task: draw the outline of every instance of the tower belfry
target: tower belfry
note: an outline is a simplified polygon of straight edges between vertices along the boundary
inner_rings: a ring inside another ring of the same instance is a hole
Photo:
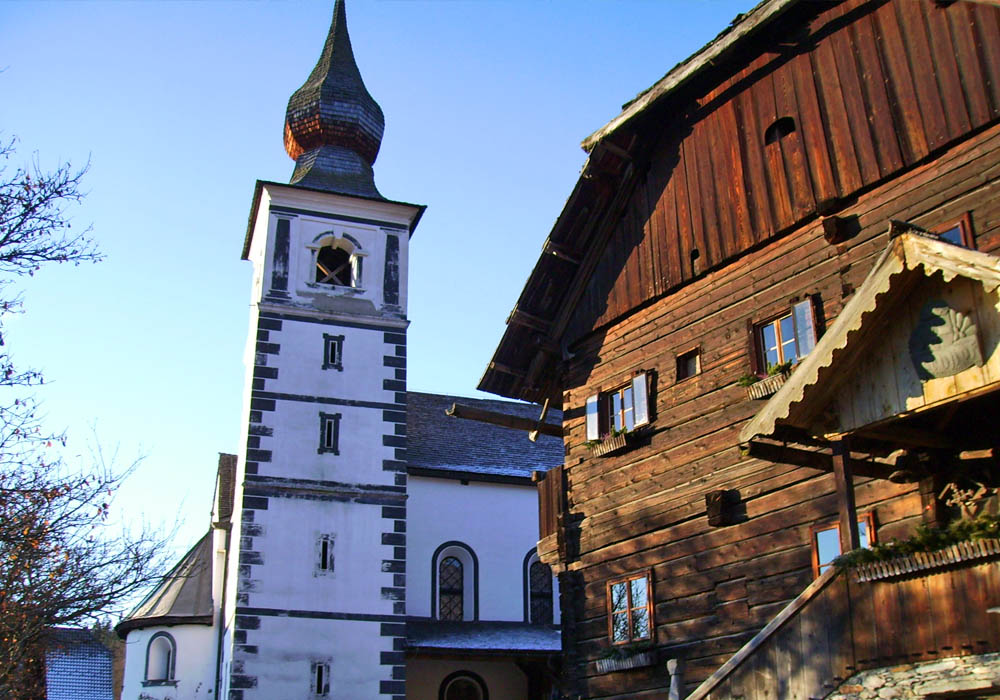
[[[289,100],[284,129],[285,148],[296,163],[290,183],[257,182],[242,256],[254,264],[243,413],[243,443],[236,473],[232,540],[226,578],[221,698],[240,700],[292,697],[367,698],[404,696],[406,513],[406,318],[408,244],[425,207],[385,199],[375,187],[372,166],[379,150],[384,126],[382,111],[365,87],[350,44],[343,0],[336,0],[330,31],[315,69]]]

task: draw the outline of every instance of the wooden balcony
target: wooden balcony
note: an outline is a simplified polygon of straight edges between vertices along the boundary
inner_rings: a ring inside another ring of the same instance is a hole
[[[931,557],[916,554],[913,562],[896,562],[890,566],[874,567],[881,572],[871,581],[872,568],[846,571],[831,568],[809,586],[768,625],[692,693],[687,700],[707,700],[740,697],[808,698],[825,696],[853,674],[866,669],[1000,651],[1000,615],[986,612],[1000,603],[1000,543],[993,541],[978,547],[958,546],[953,553]]]

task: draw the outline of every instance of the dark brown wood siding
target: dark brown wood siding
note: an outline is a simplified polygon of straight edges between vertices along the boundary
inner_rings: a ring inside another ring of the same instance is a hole
[[[663,664],[624,673],[598,674],[594,662],[609,647],[605,601],[607,579],[629,572],[652,569],[655,597],[656,643],[663,658],[684,657],[688,691],[709,675],[811,581],[810,527],[837,519],[833,475],[742,457],[737,446],[739,430],[763,403],[749,400],[737,380],[751,365],[747,326],[777,314],[793,301],[813,296],[827,325],[838,315],[886,245],[889,219],[906,220],[931,230],[954,222],[970,211],[978,249],[997,254],[1000,242],[1000,124],[940,151],[935,158],[860,194],[839,213],[856,224],[858,232],[849,242],[834,247],[824,240],[820,223],[813,220],[676,290],[581,340],[563,378],[567,502],[564,520],[567,570],[561,577],[568,677],[584,698],[623,698],[665,688],[669,682]],[[604,457],[593,457],[586,443],[584,407],[587,396],[619,386],[639,369],[654,374],[652,429],[631,449]],[[906,536],[920,519],[921,502],[915,486],[863,479],[855,480],[859,511],[874,511],[879,539]],[[746,520],[726,527],[708,526],[705,493],[719,489],[738,490]],[[680,227],[682,208],[658,210],[645,236],[655,240]],[[676,380],[676,355],[693,347],[701,348],[701,372],[691,378]],[[686,188],[701,166],[693,165],[664,188],[673,195]],[[659,251],[666,270],[673,265],[669,251]]]
[[[802,3],[813,10],[805,31],[777,24],[769,41],[753,42],[769,50],[740,57],[743,67],[707,92],[681,94],[662,107],[662,118],[643,139],[656,144],[647,157],[651,164],[638,182],[576,313],[569,336],[575,339],[715,267],[815,216],[818,210],[845,202],[1000,117],[1000,8],[962,1],[943,7],[929,0],[847,0],[842,3]],[[763,134],[778,118],[793,118],[796,130],[767,145]]]

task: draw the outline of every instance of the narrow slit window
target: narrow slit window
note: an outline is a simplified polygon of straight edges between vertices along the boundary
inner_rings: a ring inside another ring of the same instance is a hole
[[[320,439],[318,453],[331,453],[339,456],[339,438],[341,414],[331,414],[320,412]]]
[[[317,543],[316,569],[318,574],[325,575],[331,574],[335,571],[334,549],[335,539],[333,535],[329,534],[321,535]]]
[[[553,597],[552,572],[550,567],[536,559],[530,565],[529,569],[530,623],[535,624],[551,624],[553,620]]]
[[[311,664],[311,692],[314,697],[325,697],[329,695],[330,683],[330,665],[326,662],[316,661]]]
[[[338,335],[324,334],[324,356],[322,369],[334,369],[339,371],[343,371],[343,347],[345,335]]]

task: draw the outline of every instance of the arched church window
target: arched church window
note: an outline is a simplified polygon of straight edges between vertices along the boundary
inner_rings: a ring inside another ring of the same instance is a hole
[[[480,676],[470,671],[458,671],[446,677],[440,686],[439,695],[439,700],[488,700],[489,696],[486,684]]]
[[[458,621],[472,621],[478,619],[478,560],[474,551],[467,545],[459,541],[449,541],[440,545],[434,552],[431,558],[431,616],[439,620]]]
[[[547,565],[536,559],[530,565],[528,574],[529,584],[529,594],[530,622],[534,624],[551,624],[553,620],[553,597],[551,568]]]
[[[439,620],[460,621],[464,619],[463,605],[464,601],[464,576],[462,562],[455,557],[451,556],[441,559],[439,573]]]
[[[158,632],[152,636],[147,647],[145,680],[149,684],[167,684],[174,681],[174,675],[176,659],[176,644],[172,636],[165,632]]]

